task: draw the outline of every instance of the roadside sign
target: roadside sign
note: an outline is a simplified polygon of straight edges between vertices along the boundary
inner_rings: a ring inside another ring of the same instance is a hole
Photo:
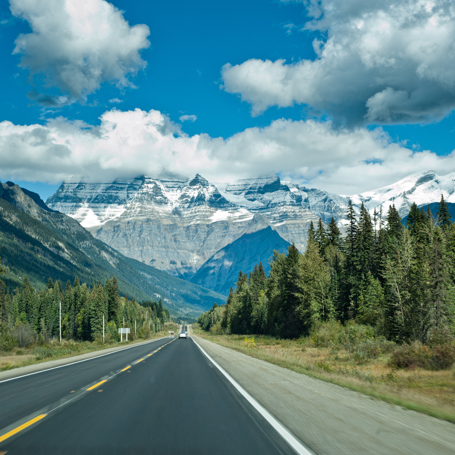
[[[119,334],[121,334],[121,343],[123,340],[123,334],[126,334],[126,341],[128,341],[128,335],[130,332],[130,328],[119,328],[118,331]]]

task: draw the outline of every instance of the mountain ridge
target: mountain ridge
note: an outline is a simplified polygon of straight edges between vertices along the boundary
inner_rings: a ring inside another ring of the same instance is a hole
[[[185,279],[190,279],[213,255],[245,234],[260,230],[270,226],[287,242],[296,244],[298,249],[304,250],[310,222],[316,223],[320,217],[326,225],[333,216],[342,229],[346,224],[346,212],[350,198],[358,209],[362,202],[371,213],[381,208],[384,217],[390,205],[395,204],[401,216],[406,216],[413,201],[419,205],[440,201],[441,192],[449,202],[455,201],[455,173],[439,177],[433,170],[409,176],[391,185],[352,196],[339,195],[315,188],[309,188],[288,182],[282,182],[278,176],[266,176],[227,183],[211,183],[199,174],[189,179],[157,179],[145,176],[129,179],[118,179],[111,183],[63,183],[56,193],[46,201],[51,209],[61,211],[75,218],[95,236],[125,255]]]
[[[215,300],[222,301],[221,295],[179,279],[129,258],[123,257],[120,253],[96,239],[73,219],[57,211],[47,211],[35,202],[37,195],[32,198],[17,185],[0,183],[0,242],[2,246],[1,254],[2,260],[12,272],[6,278],[11,285],[20,285],[20,277],[26,274],[36,283],[43,285],[50,276],[54,279],[74,280],[75,274],[90,285],[92,280],[103,281],[108,277],[116,276],[122,292],[141,300],[161,298],[168,308],[175,313],[197,312],[212,305]]]

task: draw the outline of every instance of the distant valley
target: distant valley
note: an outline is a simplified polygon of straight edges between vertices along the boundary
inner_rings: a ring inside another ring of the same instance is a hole
[[[223,303],[224,297],[212,291],[175,277],[123,255],[94,237],[81,226],[77,221],[66,215],[49,209],[37,194],[28,191],[11,182],[0,183],[0,257],[8,272],[2,279],[11,291],[20,284],[26,274],[37,287],[44,287],[49,277],[55,280],[60,279],[64,286],[69,279],[72,283],[77,275],[81,281],[90,284],[97,282],[104,283],[106,279],[115,275],[118,279],[120,292],[141,301],[161,299],[173,314],[197,314],[213,305],[214,300]]]

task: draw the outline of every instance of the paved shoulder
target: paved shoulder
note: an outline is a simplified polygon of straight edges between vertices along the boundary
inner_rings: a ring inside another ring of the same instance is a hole
[[[385,454],[455,454],[455,425],[432,417],[369,398],[359,393],[303,375],[245,355],[195,336],[200,345],[244,388],[302,441],[312,448],[318,455],[329,454]]]

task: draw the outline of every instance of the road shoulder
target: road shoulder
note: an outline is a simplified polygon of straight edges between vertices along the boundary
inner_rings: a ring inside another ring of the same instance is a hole
[[[455,425],[438,419],[371,398],[351,390],[297,373],[224,347],[196,336],[197,341],[218,364],[223,368],[263,406],[270,412],[297,437],[319,454],[429,454],[453,454],[455,449]]]

